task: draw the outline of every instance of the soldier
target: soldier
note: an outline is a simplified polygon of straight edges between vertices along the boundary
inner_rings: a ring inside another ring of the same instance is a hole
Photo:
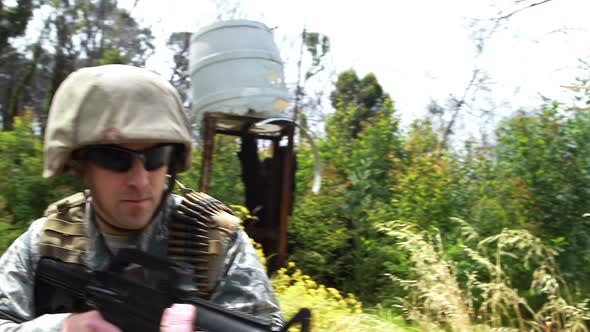
[[[211,197],[199,193],[183,196],[171,194],[177,174],[190,168],[192,146],[190,125],[177,92],[167,81],[153,72],[127,65],[108,65],[81,69],[71,74],[61,85],[53,98],[46,129],[44,152],[44,177],[51,178],[70,171],[78,175],[87,190],[50,205],[43,217],[33,222],[29,229],[15,241],[0,259],[0,331],[118,331],[95,311],[78,314],[51,314],[35,317],[36,304],[33,299],[34,273],[41,257],[49,256],[93,270],[105,269],[119,248],[136,248],[154,255],[182,260],[185,246],[205,248],[206,267],[193,265],[201,296],[223,307],[248,313],[273,322],[273,326],[281,327],[282,315],[271,285],[248,237],[239,227],[227,207]],[[218,209],[207,218],[209,226],[204,230],[208,241],[201,243],[172,240],[180,231],[173,229],[174,223],[191,222],[191,217],[182,212],[202,203],[209,211]],[[185,311],[189,317],[194,313],[182,306],[176,314],[166,313],[176,321]],[[186,250],[188,256],[200,254]]]

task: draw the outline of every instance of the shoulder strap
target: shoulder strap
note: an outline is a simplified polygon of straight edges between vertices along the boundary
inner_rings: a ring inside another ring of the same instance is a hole
[[[179,262],[187,263],[193,267],[194,273],[193,279],[197,286],[200,296],[205,298],[209,297],[222,272],[229,243],[232,238],[239,228],[240,222],[231,209],[218,200],[206,194],[183,188],[183,201],[178,205],[169,225],[170,232],[168,249],[170,258]]]
[[[84,219],[87,194],[83,192],[79,192],[52,204],[46,210],[44,215],[47,219],[44,227],[41,232],[39,248],[41,256],[49,256],[57,258],[65,262],[79,264],[83,264],[83,259],[88,250],[89,244],[86,229],[86,223]]]

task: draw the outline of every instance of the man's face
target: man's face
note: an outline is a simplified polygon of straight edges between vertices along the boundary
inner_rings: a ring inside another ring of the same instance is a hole
[[[86,163],[85,172],[85,177],[90,187],[93,201],[93,206],[101,231],[111,235],[122,235],[122,229],[131,231],[140,230],[148,225],[162,198],[168,168],[166,164],[150,171],[146,170],[144,163],[138,157],[134,157],[131,167],[125,171],[115,171],[102,167],[91,161]],[[119,145],[119,147],[131,150],[140,151],[153,147],[154,144],[132,143]]]

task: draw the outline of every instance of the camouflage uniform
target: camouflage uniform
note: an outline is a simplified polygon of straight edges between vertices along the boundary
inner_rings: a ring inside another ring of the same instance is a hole
[[[67,172],[70,155],[76,149],[93,144],[119,144],[127,142],[141,142],[178,143],[185,147],[183,158],[175,171],[182,172],[190,167],[192,145],[189,122],[182,109],[182,105],[175,90],[165,80],[150,72],[129,66],[110,65],[80,70],[66,79],[57,91],[51,106],[45,140],[45,163],[44,176],[53,177]],[[48,218],[41,218],[32,223],[28,230],[17,239],[0,259],[0,331],[59,331],[67,314],[54,314],[35,317],[35,307],[33,294],[35,271],[40,259],[40,236]],[[239,229],[229,243],[221,273],[210,296],[211,301],[224,307],[252,314],[261,318],[273,321],[273,327],[277,328],[283,323],[282,314],[267,276],[246,233]],[[94,270],[104,270],[117,248],[131,246],[151,254],[163,257],[167,255],[168,223],[175,206],[180,203],[181,197],[170,195],[147,226],[134,238],[126,243],[115,243],[99,231],[93,216],[91,198],[86,202],[85,211],[86,232],[89,240],[88,253],[81,256],[85,265]]]
[[[36,318],[34,316],[33,290],[34,272],[40,258],[38,249],[39,235],[46,219],[42,218],[34,222],[27,231],[17,239],[0,259],[0,316],[9,315],[28,322],[20,324],[7,320],[0,320],[0,331],[59,331],[66,316],[62,314],[46,315]],[[249,313],[264,319],[274,319],[277,327],[281,324],[282,315],[272,288],[266,274],[246,233],[239,229],[229,246],[222,277],[214,289],[210,300],[226,308]],[[154,218],[149,226],[140,233],[135,246],[148,253],[160,256],[166,256],[168,230],[166,226],[167,216],[178,200],[176,196],[169,200],[166,208]],[[94,222],[90,222],[88,229],[92,249],[85,260],[86,265],[93,269],[104,269],[109,263],[112,251],[98,231]],[[87,203],[87,215],[91,214],[91,205]]]

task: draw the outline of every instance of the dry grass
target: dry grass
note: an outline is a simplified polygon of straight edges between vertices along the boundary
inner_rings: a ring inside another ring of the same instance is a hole
[[[442,326],[450,328],[454,331],[463,332],[474,331],[474,327],[469,317],[469,310],[465,295],[458,284],[452,263],[444,259],[442,244],[439,237],[429,238],[425,232],[417,232],[412,225],[404,224],[400,222],[390,222],[382,225],[382,231],[398,240],[397,244],[409,252],[417,276],[417,280],[402,280],[394,276],[390,276],[411,294],[409,298],[399,299],[408,318],[416,322],[426,331],[431,331]]]
[[[415,280],[403,280],[391,275],[392,280],[402,286],[409,295],[405,298],[399,300],[401,307],[408,318],[418,323],[424,331],[431,331],[438,328],[454,331],[547,331],[547,321],[552,325],[551,331],[570,332],[588,332],[586,325],[590,315],[586,303],[573,304],[565,283],[560,277],[556,267],[557,252],[546,246],[540,240],[525,230],[504,230],[499,234],[479,240],[479,236],[469,224],[459,219],[454,219],[459,225],[466,244],[462,248],[473,264],[486,272],[478,274],[476,270],[468,272],[468,283],[459,285],[454,262],[446,258],[440,235],[417,230],[414,226],[399,221],[384,223],[379,227],[381,231],[396,239],[396,245],[404,249],[409,255],[416,276]],[[510,267],[508,263],[516,261],[523,265],[525,271],[531,271],[532,282],[530,292],[534,294],[545,296],[547,300],[538,311],[533,310],[521,292],[512,286],[512,282],[507,272]],[[478,294],[479,300],[476,309],[474,294]]]

